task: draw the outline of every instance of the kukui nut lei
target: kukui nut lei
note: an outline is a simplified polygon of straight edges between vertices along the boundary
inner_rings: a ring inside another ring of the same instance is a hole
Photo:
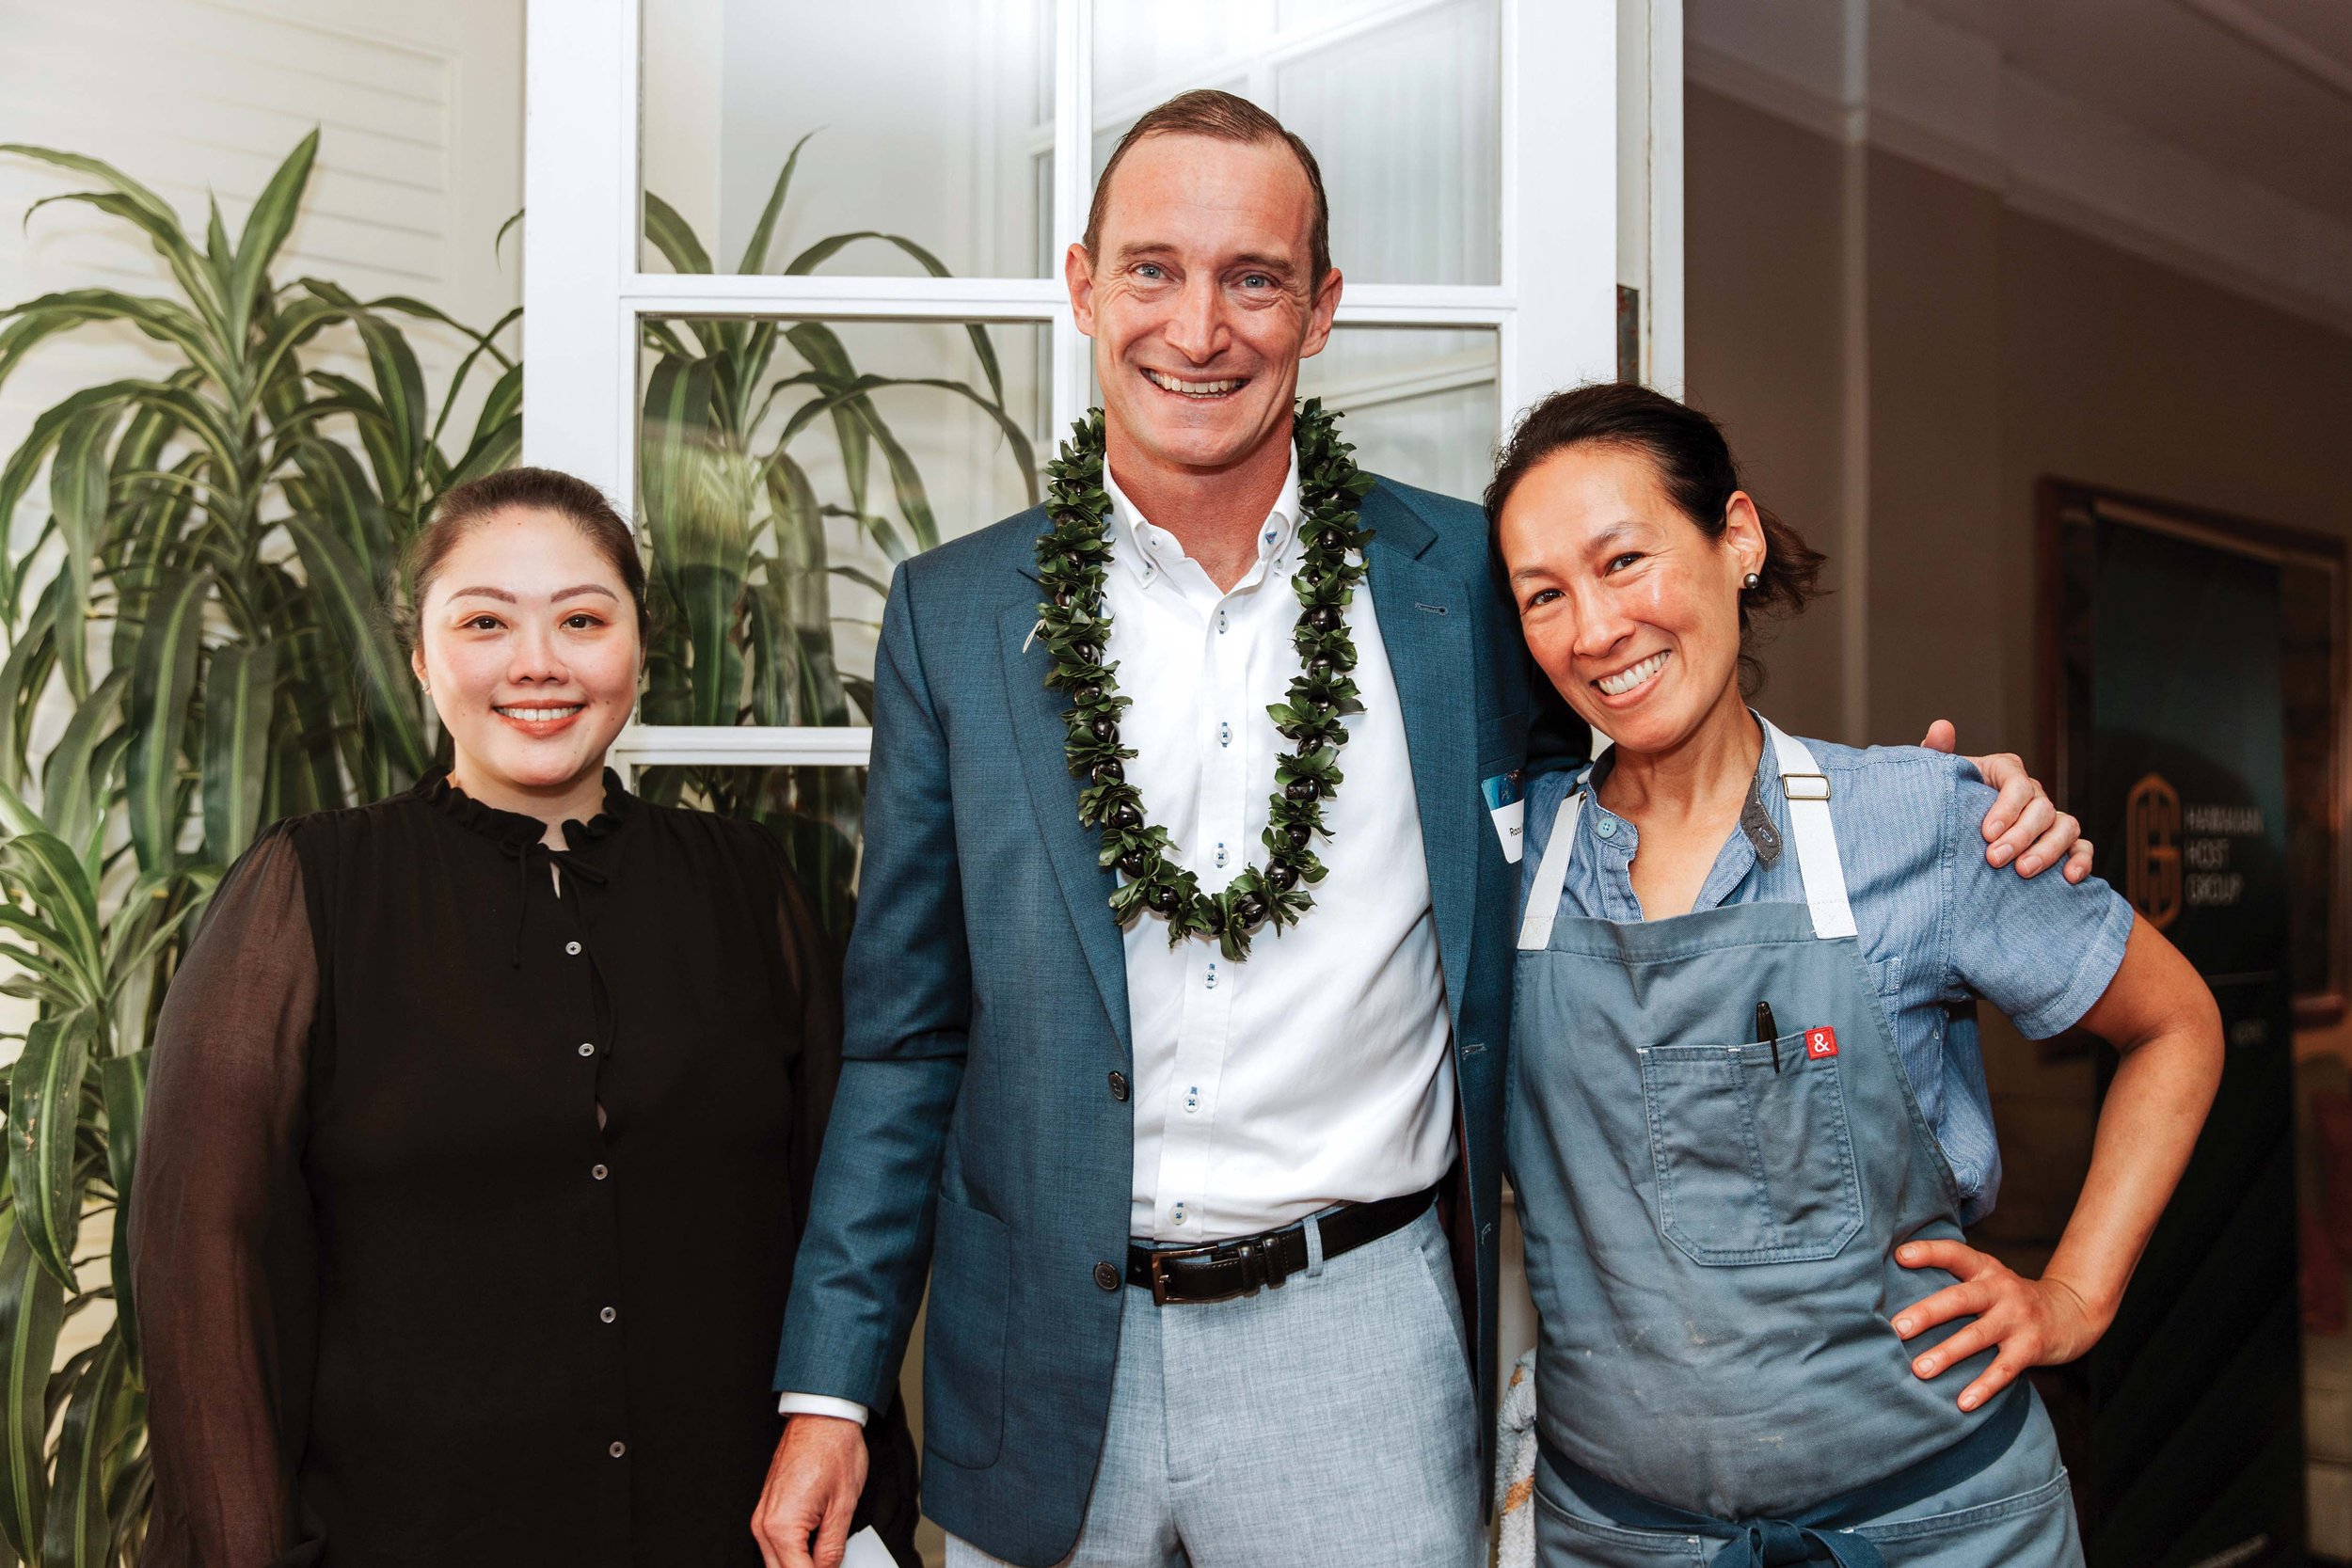
[[[1215,939],[1227,959],[1242,961],[1262,927],[1294,925],[1314,902],[1306,889],[1327,874],[1311,846],[1327,832],[1323,809],[1343,780],[1336,759],[1348,736],[1342,720],[1363,709],[1351,673],[1358,660],[1344,613],[1366,572],[1360,553],[1371,533],[1358,526],[1359,503],[1374,483],[1353,464],[1333,416],[1310,398],[1295,410],[1303,559],[1292,583],[1301,608],[1292,639],[1302,664],[1284,702],[1267,707],[1277,729],[1296,749],[1279,756],[1265,832],[1266,863],[1246,868],[1216,895],[1202,893],[1194,873],[1172,861],[1168,831],[1150,822],[1140,793],[1125,777],[1124,764],[1137,753],[1120,745],[1120,714],[1133,700],[1118,692],[1115,663],[1104,662],[1112,626],[1103,602],[1111,503],[1104,483],[1104,426],[1099,408],[1078,422],[1049,470],[1049,529],[1037,542],[1039,576],[1045,590],[1037,633],[1053,658],[1046,684],[1072,698],[1066,752],[1071,773],[1088,782],[1077,805],[1081,823],[1101,830],[1100,862],[1125,878],[1108,901],[1121,927],[1147,911],[1168,921],[1171,947],[1190,937]]]

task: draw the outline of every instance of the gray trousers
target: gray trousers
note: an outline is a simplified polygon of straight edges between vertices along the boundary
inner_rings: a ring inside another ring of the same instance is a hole
[[[1394,1234],[1327,1261],[1310,1227],[1310,1268],[1277,1289],[1222,1304],[1154,1306],[1148,1291],[1127,1286],[1105,1441],[1080,1537],[1064,1568],[1484,1568],[1488,1545],[1479,1506],[1475,1394],[1445,1238],[1433,1211]],[[946,1560],[951,1568],[978,1568],[998,1560],[951,1536]]]

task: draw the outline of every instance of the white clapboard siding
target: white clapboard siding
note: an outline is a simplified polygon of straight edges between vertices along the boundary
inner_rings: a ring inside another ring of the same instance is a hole
[[[56,148],[108,160],[172,202],[199,244],[208,198],[217,198],[231,233],[287,151],[314,126],[323,134],[306,210],[275,270],[280,281],[314,275],[363,295],[410,294],[483,327],[520,301],[520,266],[515,235],[495,254],[492,236],[521,203],[521,0],[409,0],[397,7],[355,0],[0,0],[0,140]],[[160,260],[129,227],[76,204],[56,203],[23,221],[33,202],[90,182],[20,158],[0,157],[0,294],[10,304],[54,290],[100,285],[139,293],[168,290]],[[167,362],[131,330],[95,330],[48,341],[0,389],[0,452],[14,449],[40,410],[98,379],[150,372]],[[421,327],[410,333],[436,388],[465,346],[454,333]],[[38,517],[46,503],[37,491],[24,515]]]

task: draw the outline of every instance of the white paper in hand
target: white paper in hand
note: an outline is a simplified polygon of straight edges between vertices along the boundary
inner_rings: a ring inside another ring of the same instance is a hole
[[[896,1560],[875,1529],[869,1527],[853,1535],[847,1544],[841,1568],[897,1568]]]

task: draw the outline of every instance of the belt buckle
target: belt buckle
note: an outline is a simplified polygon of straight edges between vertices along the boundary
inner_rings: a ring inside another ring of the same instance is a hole
[[[1186,1296],[1179,1304],[1207,1305],[1253,1296],[1263,1288],[1279,1288],[1284,1280],[1275,1275],[1273,1251],[1270,1237],[1252,1238],[1184,1248],[1152,1251],[1150,1272],[1154,1305],[1164,1306],[1169,1303],[1165,1264],[1170,1259],[1206,1259],[1212,1262],[1237,1262],[1241,1265],[1242,1286],[1212,1296]]]
[[[1165,1263],[1171,1259],[1194,1259],[1214,1254],[1216,1249],[1213,1244],[1188,1248],[1153,1250],[1150,1254],[1150,1281],[1154,1305],[1164,1307],[1169,1303]]]

